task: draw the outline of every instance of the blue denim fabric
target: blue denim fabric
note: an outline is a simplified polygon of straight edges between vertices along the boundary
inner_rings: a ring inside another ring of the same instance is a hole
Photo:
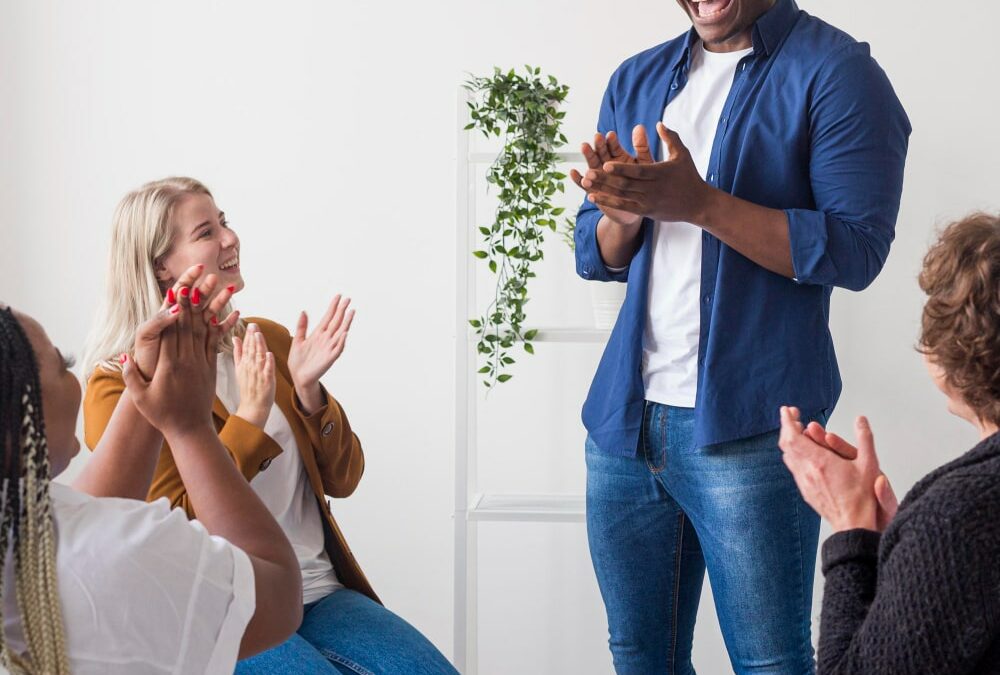
[[[723,635],[735,673],[775,673],[800,675],[814,672],[814,655],[810,637],[813,582],[820,518],[802,499],[777,447],[777,432],[705,447],[694,445],[695,410],[650,403],[646,404],[639,450],[634,457],[603,453],[589,437],[587,443],[587,526],[591,554],[608,617],[610,645],[617,674],[695,673],[691,660],[694,627],[704,575],[707,567]]]
[[[302,625],[290,639],[278,646],[237,663],[235,675],[395,675],[405,673],[409,675],[457,675],[457,671],[427,639],[404,620],[360,593],[347,589],[341,589],[305,607]]]

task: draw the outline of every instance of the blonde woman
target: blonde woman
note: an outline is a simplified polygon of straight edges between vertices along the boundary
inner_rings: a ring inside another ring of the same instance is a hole
[[[418,631],[382,606],[347,545],[327,503],[327,496],[348,497],[358,485],[365,465],[362,448],[341,406],[319,382],[342,354],[354,314],[347,299],[336,296],[311,334],[303,311],[293,334],[274,322],[257,318],[237,325],[234,338],[220,347],[216,397],[211,406],[217,430],[235,465],[270,510],[295,548],[302,576],[304,619],[296,634],[283,645],[237,665],[237,673],[455,673],[451,665]],[[240,241],[206,187],[191,178],[167,178],[143,186],[125,196],[116,210],[104,317],[98,324],[84,368],[94,367],[84,404],[86,442],[91,448],[99,442],[110,420],[120,416],[139,422],[113,358],[134,340],[135,327],[166,301],[184,297],[196,304],[206,301],[182,276],[191,265],[201,265],[202,274],[216,274],[224,293],[238,292],[245,285],[240,264]],[[93,470],[94,482],[134,481],[136,490],[143,484],[134,477],[151,475],[150,500],[164,496],[192,517],[199,515],[188,498],[190,487],[177,470],[172,448],[148,428],[134,430],[142,449],[115,466]],[[229,308],[217,307],[212,311],[222,316]]]
[[[131,399],[170,442],[202,521],[190,522],[161,499],[152,505],[128,499],[92,498],[75,486],[51,483],[80,449],[74,434],[81,396],[80,385],[38,321],[0,306],[0,451],[2,458],[2,517],[0,547],[10,553],[0,559],[4,628],[0,635],[0,671],[52,675],[93,674],[231,673],[239,656],[248,656],[284,641],[301,619],[300,578],[294,552],[271,515],[234,469],[217,437],[205,407],[213,396],[216,343],[220,334],[193,320],[188,307],[162,312],[138,330],[149,382],[128,362],[125,368]],[[95,458],[128,450],[104,444],[96,450]]]

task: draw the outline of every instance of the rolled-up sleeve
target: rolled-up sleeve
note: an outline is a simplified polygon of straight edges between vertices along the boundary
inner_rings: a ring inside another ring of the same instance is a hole
[[[881,271],[893,240],[901,196],[910,127],[910,123],[885,74],[870,55],[868,46],[864,43],[851,45],[828,58],[814,84],[809,113],[811,122],[810,179],[816,209],[786,209],[795,279],[800,283],[838,286],[856,291],[866,288]]]
[[[597,227],[602,215],[599,208],[587,200],[585,196],[577,215],[574,233],[576,267],[578,275],[587,280],[626,282],[628,275],[628,267],[620,271],[612,271],[607,268],[601,255],[597,240]],[[617,76],[617,72],[609,84],[601,104],[597,128],[600,133],[605,134],[615,129],[613,92],[614,84]],[[626,145],[631,141],[622,137],[621,142]]]

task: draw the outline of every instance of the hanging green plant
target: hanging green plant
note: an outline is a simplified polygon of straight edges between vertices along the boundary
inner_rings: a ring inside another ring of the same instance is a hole
[[[472,254],[484,261],[497,279],[494,297],[483,315],[469,321],[479,337],[477,350],[486,363],[479,370],[488,389],[513,377],[507,370],[516,362],[511,353],[518,341],[531,355],[537,330],[523,330],[530,278],[534,277],[533,264],[543,258],[542,246],[546,229],[556,231],[558,218],[565,210],[552,204],[552,198],[558,192],[564,192],[566,175],[557,171],[558,157],[555,150],[568,141],[559,129],[565,113],[558,109],[570,90],[551,76],[543,77],[539,68],[526,65],[526,76],[512,70],[505,73],[495,67],[493,77],[475,77],[463,85],[474,95],[469,104],[471,121],[464,129],[478,129],[486,136],[502,138],[503,148],[489,170],[486,181],[497,191],[499,202],[492,225],[479,227],[484,246]]]

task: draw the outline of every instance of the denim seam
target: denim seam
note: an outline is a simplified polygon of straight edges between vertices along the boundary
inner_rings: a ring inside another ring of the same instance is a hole
[[[798,495],[793,495],[793,499],[795,504],[795,529],[798,552],[799,575],[797,579],[798,601],[798,605],[800,609],[804,606],[804,579],[805,575],[804,560],[802,546],[801,523],[801,501]],[[802,628],[803,632],[800,638],[804,641],[808,640],[810,628]],[[806,618],[805,626],[810,626],[812,618],[810,613]]]
[[[666,462],[665,436],[666,426],[666,410],[661,410],[659,425],[660,436],[659,441],[659,452],[662,453],[651,462],[649,449],[646,450],[645,455],[647,466],[653,475],[659,475],[664,470]],[[652,416],[650,422],[648,426],[652,426]]]
[[[681,567],[683,551],[685,516],[682,510],[678,515],[678,543],[675,549],[674,590],[673,596],[671,641],[670,660],[670,672],[673,673],[676,669],[676,651],[678,635],[679,595],[680,587]]]
[[[374,675],[376,674],[353,661],[334,652],[320,647],[319,650],[326,658],[332,662],[346,667],[359,675]]]

